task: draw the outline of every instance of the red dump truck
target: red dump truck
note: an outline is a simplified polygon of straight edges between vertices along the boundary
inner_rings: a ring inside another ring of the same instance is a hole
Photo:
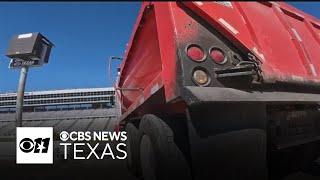
[[[303,171],[317,174],[319,165],[316,160],[319,156],[320,124],[320,21],[313,17],[283,2],[234,2],[230,1],[218,2],[193,1],[195,2],[143,2],[130,40],[126,49],[116,86],[116,93],[121,112],[118,127],[128,132],[127,150],[128,154],[127,165],[131,172],[147,180],[156,179],[275,179],[280,178],[293,171]]]

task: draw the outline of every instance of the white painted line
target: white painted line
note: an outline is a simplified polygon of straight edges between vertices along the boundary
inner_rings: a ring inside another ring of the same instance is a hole
[[[202,6],[204,4],[200,1],[195,1],[195,2],[198,6]]]
[[[254,52],[260,57],[262,61],[266,61],[265,60],[264,54],[260,53],[259,52],[257,48],[255,46],[253,49],[253,53]]]
[[[311,71],[313,75],[313,76],[317,76],[317,73],[315,68],[313,64],[309,64]]]
[[[298,81],[303,81],[304,79],[304,78],[300,76],[292,75],[292,79]]]
[[[144,101],[145,100],[144,97],[141,97],[139,101],[139,102],[141,105]]]
[[[238,34],[239,33],[235,28],[222,18],[219,18],[218,21],[231,31],[233,34]]]
[[[231,1],[217,1],[213,2],[224,6],[225,6],[229,8],[233,8]]]
[[[302,42],[302,40],[300,36],[296,30],[296,29],[293,28],[291,29],[292,31],[295,35],[298,40],[298,41]]]
[[[158,83],[154,85],[151,89],[150,93],[151,95],[155,93],[159,88],[159,87]]]

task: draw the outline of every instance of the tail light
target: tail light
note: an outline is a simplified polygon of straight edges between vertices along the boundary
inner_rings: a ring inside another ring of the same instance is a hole
[[[191,31],[185,30],[183,31],[184,35],[191,35],[186,39],[177,39],[177,45],[178,51],[177,55],[179,58],[179,72],[177,72],[178,76],[181,81],[181,86],[197,86],[204,87],[208,86],[213,87],[227,87],[240,84],[245,81],[251,83],[255,77],[255,69],[249,68],[247,63],[245,64],[245,59],[251,61],[248,57],[249,50],[242,48],[239,49],[238,45],[231,41],[217,30],[201,18],[194,18],[192,21],[195,26],[190,26]],[[182,24],[188,25],[189,20],[185,20]],[[244,66],[239,67],[243,61]],[[241,77],[239,78],[232,78],[234,77]]]
[[[209,84],[210,82],[210,78],[207,72],[203,70],[199,69],[197,69],[193,72],[193,76],[192,76],[195,83],[201,86],[205,86]]]
[[[205,59],[205,54],[203,50],[200,46],[196,45],[192,44],[194,45],[189,45],[186,50],[186,53],[188,57],[194,61],[199,62],[204,61]]]
[[[210,52],[209,53],[210,56],[212,60],[216,63],[221,65],[226,63],[227,61],[227,59],[224,52],[221,50],[217,48],[211,48]]]

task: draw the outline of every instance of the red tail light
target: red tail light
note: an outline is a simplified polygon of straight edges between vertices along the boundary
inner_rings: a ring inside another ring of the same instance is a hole
[[[205,53],[204,52],[201,48],[200,46],[194,45],[190,45],[189,47],[188,45],[186,52],[188,57],[193,60],[199,62],[204,61],[205,57]]]
[[[210,56],[214,61],[215,62],[218,64],[223,64],[227,62],[227,59],[223,51],[217,48],[212,48],[210,51]]]

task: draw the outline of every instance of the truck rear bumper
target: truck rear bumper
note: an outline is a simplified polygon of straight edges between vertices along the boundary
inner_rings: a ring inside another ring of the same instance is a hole
[[[306,103],[306,104],[310,103],[314,104],[315,103],[320,103],[320,94],[293,92],[268,91],[247,91],[236,89],[231,88],[211,87],[202,87],[186,86],[183,94],[183,98],[187,103],[189,105],[194,105],[199,103],[212,102],[244,102],[242,103],[251,102],[264,102],[272,104],[273,103],[277,104],[280,103]]]

